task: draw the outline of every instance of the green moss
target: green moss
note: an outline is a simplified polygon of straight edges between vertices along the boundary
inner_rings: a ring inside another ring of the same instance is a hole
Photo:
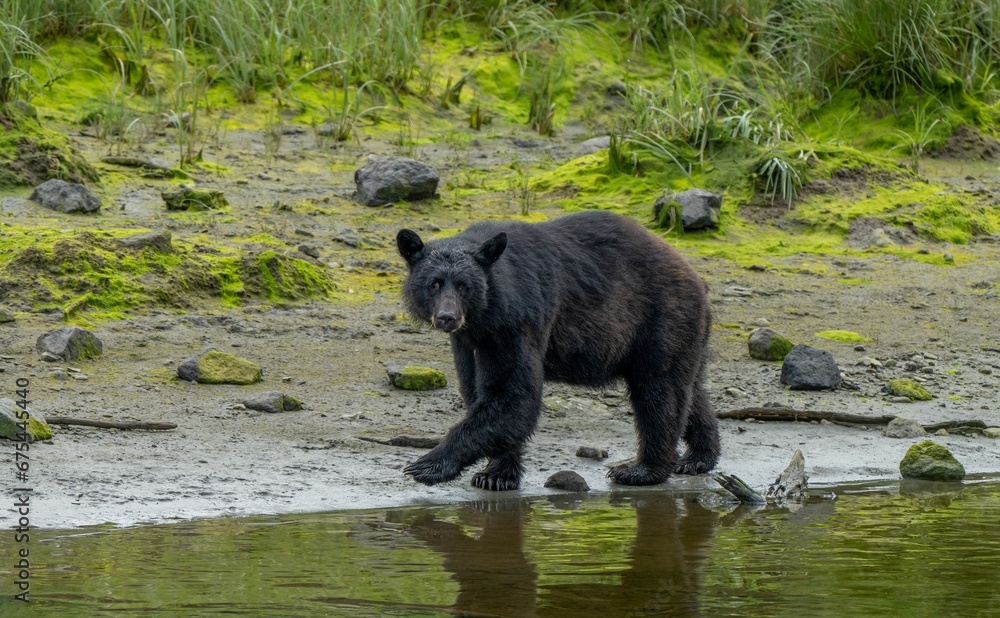
[[[845,343],[861,343],[870,341],[872,340],[851,331],[839,330],[828,330],[815,333],[816,336],[825,339]]]
[[[228,208],[229,204],[223,193],[218,190],[204,190],[183,186],[175,190],[162,192],[161,195],[166,205],[167,210],[173,211],[184,210],[202,210],[221,211]]]
[[[947,448],[929,440],[910,446],[899,466],[901,474],[904,478],[913,478],[942,481],[961,481],[965,475],[964,466],[959,462],[955,458]]]
[[[20,186],[34,186],[53,178],[79,183],[98,182],[99,176],[95,169],[80,156],[70,142],[64,135],[40,125],[37,120],[20,115],[14,105],[0,106],[0,188]]]
[[[45,420],[45,419],[33,415],[29,417],[27,424],[28,432],[34,440],[39,441],[52,439],[53,435],[51,428]]]
[[[208,350],[197,362],[198,377],[197,382],[211,384],[230,384],[247,385],[261,381],[261,370],[259,366],[247,360],[216,350]]]
[[[890,380],[888,386],[889,393],[895,396],[906,397],[913,401],[926,401],[934,398],[921,384],[909,379],[902,378]]]
[[[394,372],[390,376],[392,384],[398,388],[417,391],[430,390],[445,387],[447,382],[445,375],[439,370],[427,367],[415,366],[407,366],[400,369],[398,373]]]

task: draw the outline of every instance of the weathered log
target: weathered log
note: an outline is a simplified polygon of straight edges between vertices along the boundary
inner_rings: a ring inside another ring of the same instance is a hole
[[[756,407],[749,407],[715,414],[720,419],[728,419],[743,420],[751,418],[758,420],[777,421],[817,421],[826,420],[833,423],[844,424],[885,425],[897,417],[893,416],[868,416],[826,411],[800,410],[788,408]],[[924,430],[931,433],[940,429],[963,431],[980,433],[988,426],[984,421],[973,419],[969,420],[959,420],[923,425]]]
[[[767,489],[765,497],[774,501],[781,506],[787,500],[793,500],[803,497],[807,490],[808,477],[805,473],[805,461],[801,451],[797,448],[789,464],[786,468]]]
[[[431,449],[437,446],[443,439],[439,436],[416,436],[401,435],[389,438],[370,436],[358,436],[359,439],[380,444],[399,447],[407,447],[427,449]]]
[[[759,494],[738,477],[734,475],[718,474],[713,477],[721,486],[739,499],[741,503],[753,505],[761,505],[766,504],[766,500]]]
[[[102,428],[131,430],[135,429],[146,430],[168,430],[177,428],[176,423],[160,422],[126,421],[103,421],[66,417],[46,416],[45,421],[50,424],[84,426]]]

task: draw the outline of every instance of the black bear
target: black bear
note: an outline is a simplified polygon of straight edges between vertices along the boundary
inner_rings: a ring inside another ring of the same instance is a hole
[[[428,486],[453,479],[484,456],[489,464],[472,478],[473,486],[491,490],[517,490],[523,471],[521,456],[540,416],[544,379],[599,387],[624,379],[633,406],[638,442],[637,458],[608,472],[616,484],[649,485],[664,482],[672,472],[694,474],[713,469],[720,453],[718,427],[703,382],[711,320],[705,284],[679,253],[632,220],[606,212],[592,211],[565,216],[546,223],[482,222],[457,235],[425,244],[417,233],[403,228],[397,235],[397,248],[410,269],[402,293],[411,315],[449,334],[461,392],[468,415],[450,431],[440,444],[403,471]],[[677,444],[682,435],[689,450],[678,460]]]

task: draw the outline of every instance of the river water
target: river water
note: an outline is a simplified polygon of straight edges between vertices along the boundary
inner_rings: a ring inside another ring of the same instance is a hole
[[[964,484],[889,483],[834,487],[835,500],[815,498],[796,508],[751,509],[704,505],[692,495],[647,491],[584,496],[492,500],[468,504],[270,517],[230,518],[118,529],[32,532],[30,543],[30,604],[15,601],[13,562],[17,548],[9,532],[0,537],[0,616],[453,616],[908,616],[1000,616],[1000,483],[993,481]]]

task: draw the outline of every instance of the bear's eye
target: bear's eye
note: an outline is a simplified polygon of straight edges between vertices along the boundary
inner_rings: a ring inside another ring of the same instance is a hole
[[[432,292],[436,292],[440,289],[441,285],[441,284],[440,280],[435,280],[430,284],[429,288]]]
[[[468,288],[466,284],[461,282],[456,285],[456,287],[458,292],[463,295],[467,292]]]

